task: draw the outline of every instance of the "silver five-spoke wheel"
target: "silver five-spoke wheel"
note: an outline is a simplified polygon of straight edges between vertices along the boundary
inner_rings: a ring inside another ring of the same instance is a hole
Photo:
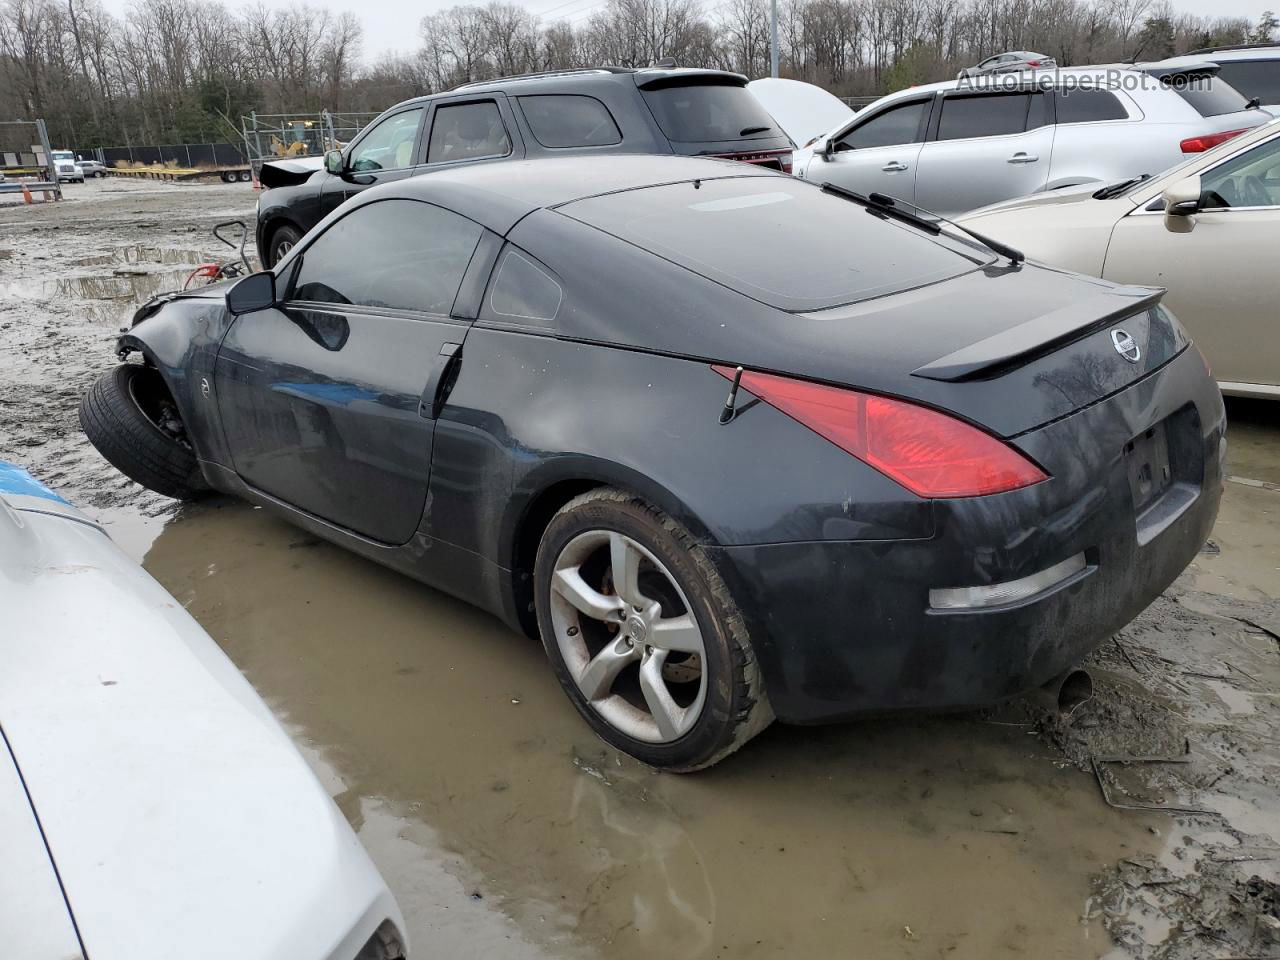
[[[667,568],[645,546],[618,531],[590,530],[570,539],[556,559],[552,576],[550,613],[558,648],[570,675],[589,704],[607,722],[632,738],[651,743],[667,743],[681,738],[696,724],[707,698],[704,638],[685,594]]]

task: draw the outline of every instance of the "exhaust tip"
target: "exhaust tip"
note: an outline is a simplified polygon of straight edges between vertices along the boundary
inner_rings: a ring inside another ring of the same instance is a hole
[[[1043,709],[1065,719],[1069,720],[1081,706],[1090,701],[1094,695],[1094,685],[1090,672],[1077,668],[1068,670],[1049,681],[1032,694],[1033,701]]]

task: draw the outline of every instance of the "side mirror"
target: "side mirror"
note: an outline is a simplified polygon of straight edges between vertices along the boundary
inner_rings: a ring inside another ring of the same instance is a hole
[[[344,171],[344,161],[342,152],[339,150],[331,150],[325,153],[325,168],[328,173],[336,175],[341,175]]]
[[[1200,210],[1202,190],[1200,175],[1195,175],[1177,182],[1163,192],[1162,198],[1165,209],[1164,221],[1167,231],[1178,233],[1189,233],[1195,226],[1194,214]]]
[[[236,316],[269,308],[277,304],[275,276],[270,270],[245,276],[227,291],[225,300],[228,311]]]
[[[822,143],[821,155],[823,160],[829,162],[833,159],[835,152],[835,142],[834,138],[829,138]]]

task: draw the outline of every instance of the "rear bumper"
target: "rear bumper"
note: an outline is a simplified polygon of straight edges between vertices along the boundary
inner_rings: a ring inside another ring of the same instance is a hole
[[[751,627],[775,714],[790,722],[825,722],[862,714],[917,709],[961,709],[991,704],[1034,688],[1074,664],[1136,616],[1174,581],[1196,554],[1213,528],[1222,491],[1225,419],[1221,398],[1196,350],[1187,350],[1164,368],[1117,395],[1012,441],[1050,470],[1050,481],[1000,496],[919,504],[933,513],[934,537],[907,541],[827,541],[724,547],[713,550]],[[1123,450],[1127,442],[1161,421],[1168,422],[1177,491],[1159,508],[1138,516]],[[1081,553],[1086,556],[1086,569],[1023,601],[988,609],[932,610],[929,589],[1003,583],[1032,575]]]

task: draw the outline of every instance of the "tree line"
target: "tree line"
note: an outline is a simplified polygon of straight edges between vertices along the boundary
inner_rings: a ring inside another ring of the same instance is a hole
[[[422,18],[416,51],[365,62],[361,24],[354,15],[303,5],[280,10],[254,4],[233,10],[213,0],[136,0],[125,17],[114,17],[96,0],[0,0],[0,119],[44,117],[54,143],[80,147],[234,140],[242,113],[331,112],[375,112],[404,99],[498,76],[602,64],[640,67],[670,56],[683,66],[717,67],[759,78],[769,71],[769,0],[593,0],[548,1],[543,14],[502,0],[454,7]],[[953,76],[958,69],[1005,49],[1028,49],[1052,55],[1062,66],[1160,58],[1204,46],[1274,39],[1278,24],[1269,11],[1256,20],[1182,15],[1162,0],[780,0],[779,39],[782,75],[819,84],[840,96],[866,96]]]

